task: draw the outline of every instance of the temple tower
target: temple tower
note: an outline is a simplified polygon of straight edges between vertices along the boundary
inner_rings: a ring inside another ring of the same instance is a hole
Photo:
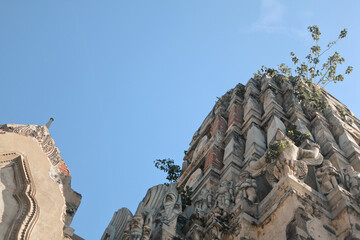
[[[256,240],[281,239],[360,239],[360,122],[348,108],[320,87],[319,99],[327,104],[321,111],[306,103],[294,94],[293,81],[283,82],[279,79],[265,75],[258,79],[251,78],[246,85],[239,84],[221,97],[192,138],[182,166],[182,173],[177,183],[169,186],[159,185],[150,189],[140,204],[134,216],[129,210],[123,208],[116,212],[109,226],[105,231],[102,240],[125,239],[187,239],[191,240],[210,239],[251,239]],[[176,189],[182,189],[192,187],[192,204],[182,209],[181,199]]]

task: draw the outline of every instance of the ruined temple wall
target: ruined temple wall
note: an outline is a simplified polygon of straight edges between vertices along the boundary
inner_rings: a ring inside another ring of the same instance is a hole
[[[49,175],[50,169],[50,164],[45,154],[36,142],[30,137],[21,136],[14,133],[0,134],[0,154],[16,154],[21,155],[28,164],[34,186],[35,197],[37,205],[41,207],[36,210],[38,213],[38,219],[37,219],[29,239],[43,239],[47,238],[56,239],[63,239],[63,230],[64,224],[61,218],[65,203],[64,199],[60,191],[58,184],[51,179]],[[7,205],[1,205],[1,207],[7,207]],[[47,214],[51,212],[53,214]]]
[[[240,93],[241,84],[224,95],[207,117],[199,129],[195,134],[185,157],[184,156],[183,173],[178,184],[184,184],[185,180],[199,167],[203,172],[195,174],[204,176],[209,169],[217,171],[224,180],[234,180],[241,169],[250,161],[258,159],[263,155],[278,129],[285,132],[287,124],[294,123],[300,131],[310,133],[312,139],[319,143],[324,156],[340,169],[350,163],[356,170],[360,170],[359,165],[360,122],[343,104],[324,91],[324,98],[329,102],[330,106],[323,114],[304,109],[293,94],[290,83],[280,83],[266,76],[259,80],[251,79]],[[341,117],[338,109],[346,109],[346,115]],[[230,173],[223,173],[226,168]]]
[[[57,149],[45,126],[35,126],[31,127],[22,125],[10,125],[13,127],[18,127],[18,130],[26,128],[26,133],[14,132],[15,128],[11,128],[6,125],[1,125],[0,134],[0,178],[2,188],[0,210],[1,215],[0,228],[1,230],[0,239],[71,239],[73,235],[73,229],[69,227],[72,219],[80,202],[81,196],[72,190],[70,186],[70,174]],[[42,134],[36,134],[34,129],[41,130]],[[60,161],[51,161],[57,159]]]
[[[321,92],[319,99],[327,102],[328,106],[320,111],[305,104],[295,96],[292,82],[283,82],[279,79],[265,75],[259,79],[250,79],[244,87],[241,83],[221,97],[195,134],[185,155],[180,178],[176,184],[179,189],[191,187],[193,191],[191,196],[192,204],[184,209],[177,222],[176,237],[188,239],[322,239],[347,239],[358,236],[360,228],[356,229],[359,214],[360,180],[360,122],[348,108],[321,88],[317,87]],[[288,129],[293,123],[298,131],[308,135],[309,140],[303,139],[299,142],[288,137]],[[270,159],[266,158],[275,142],[285,144],[279,155]],[[129,239],[136,239],[129,235]]]

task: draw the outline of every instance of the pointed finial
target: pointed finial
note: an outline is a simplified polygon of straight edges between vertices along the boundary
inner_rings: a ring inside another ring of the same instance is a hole
[[[54,120],[53,118],[50,118],[48,122],[47,122],[45,126],[49,129],[49,128],[51,124]]]

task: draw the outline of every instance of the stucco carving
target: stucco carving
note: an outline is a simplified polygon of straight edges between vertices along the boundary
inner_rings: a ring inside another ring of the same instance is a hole
[[[194,201],[194,206],[195,208],[194,213],[194,217],[202,222],[204,222],[207,214],[212,205],[212,203],[213,199],[211,190],[206,189],[202,189],[199,196],[198,196],[197,200]]]
[[[46,126],[30,125],[21,125],[12,124],[8,124],[0,126],[0,130],[1,129],[7,132],[13,132],[23,136],[27,136],[34,137],[40,145],[45,154],[47,155],[49,160],[53,166],[55,166],[60,163],[58,162],[63,162],[62,158],[61,158],[59,149],[56,146],[53,139],[52,139]],[[68,170],[63,172],[63,174],[69,174]]]
[[[125,240],[127,239],[132,240],[146,240],[150,239],[153,227],[153,215],[152,211],[147,211],[145,207],[144,201],[142,201],[139,205],[135,214],[132,219],[128,222],[125,228],[123,236]]]
[[[145,219],[144,225],[143,228],[143,235],[142,240],[149,240],[151,235],[152,229],[152,214],[148,214]]]
[[[162,184],[153,187],[148,190],[146,195],[139,205],[134,216],[130,220],[126,219],[122,219],[122,221],[117,224],[124,226],[123,237],[126,240],[146,240],[153,238],[151,234],[159,234],[159,227],[163,227],[163,223],[168,226],[168,231],[175,231],[176,222],[178,216],[181,212],[181,198],[174,184],[173,183],[168,186]]]
[[[106,229],[101,239],[102,240],[125,239],[124,232],[129,222],[133,216],[129,209],[125,208],[122,208],[120,209],[114,213],[113,217],[109,225]]]
[[[329,160],[324,160],[322,166],[318,168],[316,172],[316,176],[320,185],[321,189],[324,194],[328,193],[337,186],[338,186],[338,181],[337,183],[336,177],[340,175],[338,171],[332,164]]]
[[[218,223],[214,223],[209,229],[207,232],[207,239],[210,239],[219,240],[223,239],[224,234],[223,233],[222,226]]]
[[[11,152],[13,153],[4,153],[0,154],[0,169],[8,167],[12,168],[16,188],[13,191],[13,196],[16,200],[18,204],[17,212],[15,216],[9,224],[3,239],[29,239],[30,234],[33,227],[38,217],[39,211],[35,197],[35,189],[29,168],[25,157],[19,154]],[[0,206],[5,208],[8,206]],[[3,222],[0,224],[4,224]]]
[[[224,207],[229,208],[231,204],[232,203],[234,202],[233,183],[232,181],[222,181],[220,184],[219,188],[216,193],[216,203],[219,207],[224,208]]]
[[[257,186],[255,179],[252,178],[249,172],[245,171],[240,174],[239,179],[235,187],[237,193],[235,201],[236,204],[241,201],[241,200],[246,199],[252,203],[256,202],[257,196],[256,190]]]
[[[209,221],[216,225],[210,228],[213,229],[210,231],[212,235],[215,239],[221,235],[215,234],[214,236],[215,230],[217,228],[216,232],[222,231],[224,230],[222,230],[231,217],[231,208],[233,205],[234,201],[233,182],[231,181],[222,181],[220,184],[215,197],[216,200],[214,205],[209,214]],[[220,222],[222,222],[221,227],[216,224]]]
[[[206,136],[202,137],[194,151],[192,159],[192,161],[196,161],[198,157],[202,157],[200,156],[205,152],[206,148],[205,147],[207,143],[209,138],[207,137],[209,136]]]
[[[292,175],[301,180],[305,179],[307,175],[308,171],[308,166],[315,166],[320,165],[323,161],[323,157],[320,152],[320,146],[317,144],[308,140],[307,140],[299,147],[295,146],[289,138],[288,138],[279,128],[275,137],[275,141],[281,142],[285,147],[279,150],[279,154],[277,158],[278,159],[274,159],[270,162],[266,162],[266,152],[264,156],[257,161],[252,161],[249,165],[246,170],[254,177],[258,176],[266,172],[266,177],[269,183],[274,186],[280,179],[289,175]]]
[[[182,209],[181,197],[180,196],[175,186],[175,184],[170,184],[168,188],[168,190],[163,200],[163,204],[160,213],[161,211],[162,221],[163,223],[168,224],[172,221],[181,213]]]
[[[33,137],[37,142],[40,146],[42,150],[46,155],[51,165],[49,174],[52,179],[59,184],[63,195],[65,200],[65,207],[62,218],[66,226],[64,229],[68,228],[76,212],[81,200],[81,195],[72,190],[71,185],[71,177],[70,172],[60,155],[60,152],[50,134],[48,128],[44,125],[40,126],[36,125],[26,125],[8,124],[0,125],[0,129],[6,132],[10,132],[25,136]],[[65,232],[64,230],[64,235],[68,235]]]
[[[148,190],[146,195],[142,201],[144,202],[144,207],[146,211],[153,211],[153,209],[157,209],[161,206],[162,198],[163,198],[165,193],[167,190],[167,186],[163,184],[160,184],[153,187]]]
[[[142,201],[139,205],[137,210],[134,216],[131,221],[131,232],[130,234],[131,238],[129,239],[134,240],[139,240],[142,238],[143,234],[143,230],[145,219],[143,207],[144,203]]]
[[[191,188],[193,188],[196,184],[197,183],[199,182],[203,175],[202,169],[200,168],[198,168],[189,178],[185,186],[185,187],[188,186]]]
[[[203,228],[196,224],[195,224],[193,228],[192,228],[190,233],[189,236],[190,234],[190,239],[193,240],[200,240],[204,239],[203,236],[204,238],[204,233],[202,232],[204,232]]]
[[[348,165],[344,170],[344,178],[346,187],[347,187],[353,196],[359,200],[360,198],[360,173],[354,170],[354,169],[352,166]]]
[[[125,227],[123,235],[124,240],[128,240],[130,238],[131,224],[131,223],[132,222],[128,221]]]

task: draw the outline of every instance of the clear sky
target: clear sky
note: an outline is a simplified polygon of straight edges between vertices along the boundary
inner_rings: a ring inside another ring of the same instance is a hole
[[[77,234],[87,239],[100,239],[114,212],[121,207],[128,207],[133,213],[148,189],[154,185],[165,182],[165,174],[154,168],[153,161],[158,158],[172,158],[180,165],[193,135],[215,103],[216,99],[238,83],[246,83],[253,73],[263,65],[274,67],[282,62],[290,63],[290,52],[294,51],[303,59],[312,43],[306,28],[310,25],[319,25],[323,44],[335,39],[342,28],[348,28],[349,35],[335,47],[346,59],[346,64],[354,65],[354,72],[342,83],[329,85],[325,88],[360,117],[360,27],[360,1],[330,1],[288,1],[282,0],[243,1],[187,0],[179,1],[161,0],[95,1],[91,0],[33,1],[10,1],[0,0],[0,39],[1,123],[35,124],[42,125],[51,117],[55,119],[50,131],[72,175],[72,188],[84,196],[72,224]]]

